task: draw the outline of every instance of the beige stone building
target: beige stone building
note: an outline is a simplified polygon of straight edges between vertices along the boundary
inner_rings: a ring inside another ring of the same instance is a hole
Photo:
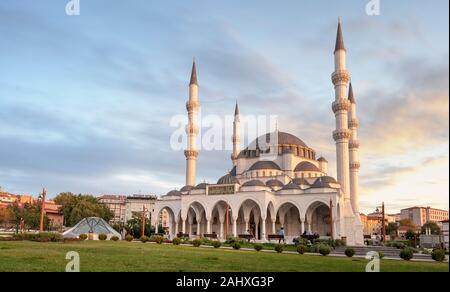
[[[415,225],[419,227],[423,226],[426,222],[438,222],[450,219],[449,218],[449,211],[437,209],[429,207],[410,207],[412,208],[402,209],[400,215],[401,220],[406,219],[410,219]]]

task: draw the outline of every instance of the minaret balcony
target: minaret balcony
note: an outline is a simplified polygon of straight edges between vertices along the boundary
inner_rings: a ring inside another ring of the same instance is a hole
[[[194,150],[185,150],[184,153],[186,158],[189,159],[197,159],[198,157],[198,151]]]
[[[359,125],[360,125],[358,120],[356,119],[351,119],[349,122],[348,126],[350,127],[348,128],[353,128],[355,129],[359,127]]]
[[[350,101],[346,99],[341,99],[343,100],[340,100],[333,102],[332,107],[333,112],[336,114],[336,113],[344,111],[347,112],[350,110],[351,106],[351,105]]]
[[[359,162],[354,162],[350,163],[350,170],[355,170],[353,171],[359,170],[361,166]]]
[[[350,139],[351,135],[351,131],[347,129],[340,129],[333,132],[333,137],[335,141],[339,141],[346,140]]]
[[[350,81],[350,73],[346,70],[337,70],[339,71],[335,71],[332,75],[332,81],[335,86],[346,84]]]
[[[349,143],[349,148],[352,149],[359,149],[360,145],[359,141],[357,140],[351,140]]]

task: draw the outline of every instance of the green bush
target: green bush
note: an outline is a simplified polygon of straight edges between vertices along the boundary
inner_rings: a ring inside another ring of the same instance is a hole
[[[231,244],[232,248],[236,250],[239,250],[241,248],[241,244],[238,242],[233,242],[235,243]]]
[[[213,241],[212,244],[213,247],[216,248],[220,248],[222,244],[221,243],[220,241]]]
[[[59,233],[49,232],[42,232],[40,233],[29,233],[17,234],[13,236],[14,240],[22,240],[40,242],[60,242],[64,241],[64,240],[63,236]]]
[[[107,239],[107,235],[105,234],[99,234],[98,237],[99,240],[103,241]]]
[[[149,239],[149,241],[154,242],[158,244],[162,244],[164,241],[164,237],[159,235],[152,235]]]
[[[240,238],[230,236],[225,243],[228,244],[232,245],[232,244],[236,243],[240,243],[241,244],[245,242],[239,239]]]
[[[253,246],[256,251],[261,251],[263,249],[263,245],[261,244],[254,244],[254,246]]]
[[[180,238],[174,238],[172,242],[173,245],[180,245],[182,241]]]
[[[274,248],[277,253],[282,253],[284,250],[284,245],[280,244],[275,245],[275,248]]]
[[[143,243],[145,243],[149,241],[149,238],[146,236],[144,235],[140,237],[140,241]]]
[[[345,251],[345,254],[346,256],[351,258],[352,257],[355,255],[355,250],[351,248],[347,248]]]
[[[303,255],[303,254],[307,252],[308,248],[306,245],[298,245],[297,247],[297,251],[298,253]]]
[[[118,241],[119,239],[119,237],[117,236],[112,236],[110,240],[113,241]]]
[[[202,241],[199,239],[194,239],[192,243],[194,247],[200,247],[202,245]]]
[[[134,240],[134,237],[131,235],[126,235],[125,238],[126,241],[130,242]]]
[[[402,258],[404,260],[408,261],[412,259],[414,255],[414,253],[412,249],[408,247],[405,247],[405,248],[401,250],[400,254],[400,258]]]
[[[383,259],[385,256],[383,252],[379,251],[378,253],[379,255],[379,259]]]
[[[439,262],[443,262],[445,259],[445,250],[441,249],[435,249],[434,251],[433,249],[432,255],[432,259]]]
[[[84,241],[85,240],[88,238],[87,234],[80,234],[79,237],[79,239]]]
[[[319,253],[324,256],[326,256],[330,254],[331,253],[331,249],[330,246],[329,246],[325,244],[321,244],[319,247]]]

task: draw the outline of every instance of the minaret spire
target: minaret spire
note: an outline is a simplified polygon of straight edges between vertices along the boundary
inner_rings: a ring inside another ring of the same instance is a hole
[[[200,104],[198,98],[198,87],[197,76],[196,63],[194,58],[192,69],[190,82],[189,89],[189,99],[186,105],[186,107],[188,114],[188,124],[186,128],[187,140],[187,149],[185,150],[186,162],[186,186],[195,186],[196,176],[196,161],[198,157],[197,144],[197,136],[199,131],[198,126],[198,112],[200,108]]]
[[[239,108],[237,100],[236,102],[233,125],[233,135],[232,139],[233,147],[233,152],[231,156],[232,162],[233,162],[233,166],[237,166],[237,161],[240,151],[240,115]]]
[[[349,90],[348,99],[352,104],[356,104],[355,98],[354,95],[352,83],[350,81]]]
[[[340,50],[345,50],[344,41],[342,30],[342,21],[340,16],[338,20],[338,25],[336,41],[335,49],[335,53]]]
[[[197,77],[196,62],[195,57],[193,60],[192,70],[191,74],[190,85],[198,85]]]

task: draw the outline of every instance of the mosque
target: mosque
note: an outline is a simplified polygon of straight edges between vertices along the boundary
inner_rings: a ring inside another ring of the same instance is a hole
[[[360,165],[358,158],[359,145],[357,131],[359,126],[356,113],[356,102],[346,65],[346,50],[344,45],[341,20],[339,20],[334,54],[335,70],[331,77],[335,92],[335,98],[331,107],[336,119],[336,129],[332,134],[336,147],[337,178],[328,176],[328,162],[324,157],[316,158],[316,151],[295,135],[279,131],[269,133],[253,142],[246,149],[240,150],[240,111],[236,104],[233,126],[233,151],[231,155],[233,169],[218,180],[216,184],[196,183],[196,163],[199,153],[196,146],[198,132],[197,117],[199,106],[197,74],[195,60],[192,69],[189,90],[189,99],[186,105],[188,115],[186,158],[186,185],[179,190],[173,190],[157,199],[151,221],[157,226],[160,212],[169,213],[169,231],[172,237],[180,233],[193,237],[214,235],[223,241],[230,236],[238,237],[249,232],[261,243],[269,240],[270,235],[276,235],[283,228],[287,243],[305,233],[314,233],[324,238],[343,239],[350,245],[363,245],[363,227],[360,221],[358,180]],[[273,153],[272,159],[267,159],[267,153]],[[261,145],[258,141],[270,141]]]

